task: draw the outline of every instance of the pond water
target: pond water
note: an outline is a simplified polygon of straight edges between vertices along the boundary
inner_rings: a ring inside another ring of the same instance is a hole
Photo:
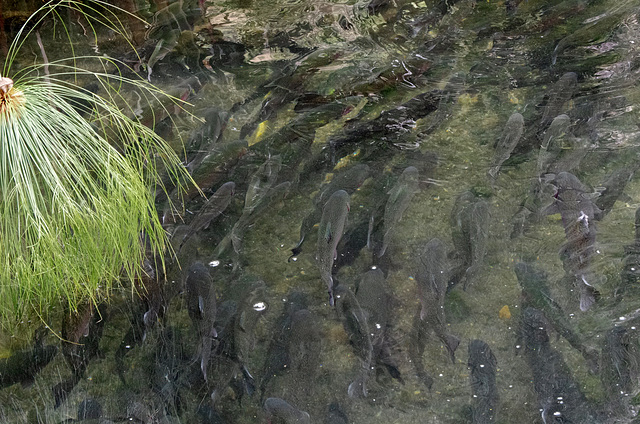
[[[177,423],[634,423],[640,406],[640,289],[639,180],[634,177],[640,151],[638,110],[640,63],[640,4],[636,1],[403,1],[204,1],[124,3],[148,24],[123,19],[141,56],[111,32],[101,29],[97,44],[84,36],[82,20],[66,15],[76,48],[124,60],[143,78],[189,103],[155,124],[155,128],[185,159],[185,165],[208,199],[191,190],[173,211],[162,194],[156,204],[176,254],[166,256],[166,269],[150,265],[145,294],[133,295],[127,281],[108,304],[48,324],[62,339],[33,328],[3,340],[0,367],[0,420],[10,423],[108,422]],[[65,54],[58,31],[43,27],[45,46],[53,57]],[[4,9],[5,29],[10,40],[25,14]],[[147,107],[135,92],[129,94],[131,109],[144,119]],[[19,61],[39,60],[39,46],[31,39]]]

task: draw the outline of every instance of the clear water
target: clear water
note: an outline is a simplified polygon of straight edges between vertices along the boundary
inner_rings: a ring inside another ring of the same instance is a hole
[[[327,419],[329,405],[336,401],[351,423],[443,423],[486,422],[472,416],[473,391],[470,376],[468,346],[474,338],[486,341],[496,358],[497,412],[492,423],[539,422],[582,422],[574,409],[593,409],[592,422],[633,422],[637,411],[639,346],[634,321],[640,309],[637,287],[623,284],[621,274],[635,238],[634,221],[640,195],[640,183],[633,177],[604,219],[586,218],[596,243],[585,248],[588,258],[568,272],[586,277],[601,296],[587,312],[580,309],[580,285],[569,280],[558,251],[568,240],[560,213],[526,217],[526,233],[512,238],[514,217],[538,180],[553,182],[560,171],[570,171],[588,186],[580,207],[596,199],[607,177],[618,170],[635,169],[638,158],[638,46],[640,42],[639,3],[634,1],[388,2],[251,2],[207,2],[204,15],[196,2],[175,3],[158,13],[156,3],[136,6],[151,30],[140,48],[143,63],[152,63],[152,74],[140,66],[140,75],[177,96],[189,92],[187,111],[172,115],[174,125],[161,133],[178,151],[185,140],[189,162],[204,150],[220,153],[214,161],[203,160],[193,172],[207,197],[229,180],[237,187],[226,210],[184,243],[175,260],[168,257],[165,279],[149,287],[149,299],[161,289],[161,303],[132,298],[128,281],[77,341],[99,347],[92,353],[47,334],[43,343],[57,345],[60,352],[37,373],[25,366],[24,376],[34,375],[33,385],[15,384],[0,390],[0,416],[4,423],[57,423],[76,416],[79,404],[90,397],[100,403],[103,420],[152,423],[268,423],[263,399],[279,397],[309,414],[310,422],[340,423]],[[369,166],[369,176],[351,193],[348,219],[332,272],[335,283],[354,291],[363,274],[374,266],[385,274],[387,317],[385,347],[401,378],[395,378],[381,365],[367,374],[367,396],[349,396],[349,388],[369,362],[347,323],[363,319],[356,308],[345,311],[349,292],[337,290],[336,307],[332,307],[316,261],[318,233],[312,228],[295,260],[288,260],[300,236],[300,226],[317,206],[319,211],[333,191],[314,201],[331,180],[360,163]],[[421,358],[433,382],[431,390],[418,374],[412,352],[417,340],[416,315],[420,309],[419,280],[423,279],[424,246],[435,236],[443,241],[450,258],[444,269],[458,267],[450,217],[457,197],[468,190],[488,203],[489,214],[473,225],[486,233],[486,255],[478,255],[477,272],[445,293],[443,304],[428,303],[427,310],[445,309],[444,331],[461,339],[452,362],[443,342],[431,331]],[[600,370],[594,373],[579,351],[548,324],[550,356],[517,338],[526,301],[513,266],[523,260],[546,272],[551,298],[562,311],[545,313],[564,318],[586,348],[600,353]],[[202,331],[189,315],[188,268],[197,261],[207,265],[215,290],[218,311],[207,383],[201,373]],[[558,147],[559,166],[540,179],[539,153],[551,120],[564,112],[572,123]],[[289,181],[287,193],[262,189],[253,216],[242,218],[251,178],[265,161],[278,155],[283,166],[274,168],[271,188]],[[515,111],[524,115],[524,134],[493,182],[488,176],[504,126]],[[418,188],[401,215],[384,214],[390,193],[406,167],[415,166],[420,174]],[[71,28],[78,47],[124,59],[129,49],[106,31],[94,47],[75,23]],[[308,312],[287,345],[282,318],[294,290],[305,294]],[[186,202],[182,219],[165,221],[176,250],[205,200],[197,196]],[[554,382],[572,405],[554,417],[538,387],[541,380]],[[28,357],[34,328],[21,335],[2,338],[3,357]],[[615,324],[627,332],[620,362],[604,341]],[[267,357],[288,347],[292,358],[268,380]],[[543,363],[564,364],[540,376],[529,365],[536,353]],[[554,203],[555,186],[547,185],[540,197],[538,212]],[[585,397],[576,402],[559,380],[568,375]],[[240,363],[254,376],[255,394],[246,394]],[[66,398],[56,407],[52,387],[69,383]],[[556,85],[567,71],[577,74],[575,89]],[[9,38],[21,15],[4,12]],[[49,325],[58,333],[78,328],[59,319]],[[80,355],[87,367],[73,378],[71,362]],[[223,251],[217,247],[232,234],[242,242]],[[159,41],[171,46],[165,57],[152,56]],[[30,62],[39,52],[36,43],[20,60]],[[379,257],[385,227],[390,228],[387,250]],[[228,323],[230,300],[238,306],[233,325]],[[157,320],[144,314],[155,306],[165,313]],[[53,35],[51,55],[62,54]],[[198,130],[211,142],[196,143]],[[202,122],[209,115],[220,127]],[[626,384],[618,397],[615,384]]]

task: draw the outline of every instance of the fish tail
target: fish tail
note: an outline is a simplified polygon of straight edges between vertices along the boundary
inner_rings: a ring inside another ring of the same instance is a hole
[[[579,276],[581,281],[580,300],[580,307],[581,311],[586,311],[599,299],[600,295],[599,291],[589,284],[583,274]]]
[[[377,256],[378,256],[378,258],[382,257],[384,255],[387,248],[387,243],[385,240],[381,249]]]

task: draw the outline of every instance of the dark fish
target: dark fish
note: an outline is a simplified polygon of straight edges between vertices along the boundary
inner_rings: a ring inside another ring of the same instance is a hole
[[[244,212],[249,212],[252,210],[271,188],[277,179],[282,163],[281,157],[278,155],[271,156],[261,165],[251,177],[248,186],[245,197]]]
[[[208,405],[204,405],[197,408],[196,414],[199,418],[198,424],[227,424],[228,422],[216,411]]]
[[[232,251],[233,271],[237,271],[241,264],[240,256],[246,231],[253,226],[260,217],[265,216],[276,211],[280,203],[287,195],[291,186],[291,182],[284,182],[271,188],[261,195],[252,208],[245,209],[228,234],[219,242],[214,251],[212,259],[217,260],[222,257],[227,252],[230,247],[234,247]]]
[[[549,125],[554,118],[566,111],[566,104],[573,96],[577,90],[577,74],[573,72],[566,72],[550,89],[548,95],[549,96],[540,122],[540,127],[545,128]]]
[[[602,353],[601,378],[608,401],[608,409],[612,415],[618,417],[631,416],[629,398],[638,386],[638,378],[640,374],[640,352],[639,348],[637,330],[633,329],[630,330],[623,326],[615,326],[607,332],[603,341]]]
[[[583,393],[571,374],[560,353],[551,347],[547,330],[548,324],[543,313],[538,309],[527,307],[523,312],[520,330],[524,341],[524,351],[526,360],[533,375],[534,386],[542,413],[543,422],[563,422],[589,424],[600,423]]]
[[[449,285],[454,286],[464,278],[463,290],[473,281],[480,270],[487,252],[488,228],[490,216],[488,202],[479,198],[470,191],[466,191],[457,197],[451,213],[450,221],[452,229],[452,237],[455,249],[455,256],[459,264],[452,273]]]
[[[339,159],[357,149],[357,145],[364,140],[371,144],[370,139],[374,139],[380,141],[378,148],[387,147],[391,144],[395,143],[412,132],[416,126],[416,121],[429,115],[438,109],[443,96],[441,90],[434,90],[419,95],[400,105],[384,111],[375,119],[364,122],[357,120],[350,121],[346,126],[344,135],[328,141],[331,153],[331,162],[335,164]],[[443,121],[439,118],[438,122]]]
[[[348,418],[346,414],[337,402],[332,402],[328,408],[327,414],[324,420],[324,424],[349,424]]]
[[[499,398],[496,382],[496,375],[497,361],[489,346],[485,342],[476,339],[471,341],[468,348],[469,353],[468,366],[470,370],[470,376],[473,399],[472,402],[472,424],[478,424],[495,423]]]
[[[580,309],[585,312],[595,303],[599,294],[590,282],[592,278],[590,269],[591,259],[595,251],[596,228],[595,223],[595,217],[602,212],[592,200],[596,195],[572,174],[566,172],[562,172],[557,175],[553,182],[557,188],[555,202],[546,209],[546,214],[560,213],[564,227],[567,241],[561,248],[560,256],[563,261],[564,267],[568,275],[580,289]]]
[[[205,123],[199,128],[192,133],[187,143],[186,149],[189,160],[187,168],[190,173],[199,167],[204,158],[211,152],[218,141],[226,125],[227,117],[225,113],[213,108],[205,112]]]
[[[259,217],[267,215],[267,212],[272,213],[277,210],[278,202],[281,202],[287,195],[291,186],[291,182],[284,182],[276,186],[267,190],[249,210],[245,210],[240,218],[233,227],[229,236],[236,254],[240,253],[242,249],[242,242],[245,233],[256,221]]]
[[[590,142],[587,138],[580,138],[570,135],[564,137],[561,154],[549,167],[549,173],[556,174],[564,171],[569,172],[579,167],[582,161],[589,152]]]
[[[215,322],[217,310],[215,290],[212,278],[207,267],[200,262],[196,262],[190,266],[185,283],[188,314],[197,329],[198,335],[201,340],[200,354],[201,358],[201,370],[206,381],[207,379],[207,370],[212,348],[213,338],[217,337],[217,332],[215,326]]]
[[[265,364],[263,370],[263,376],[260,383],[261,399],[263,398],[270,381],[275,376],[282,375],[287,369],[291,361],[291,353],[290,353],[292,333],[291,329],[294,316],[297,311],[306,310],[307,306],[307,301],[305,295],[299,292],[292,292],[287,298],[283,313],[279,317],[276,322],[272,338],[267,349]]]
[[[229,172],[246,152],[248,147],[247,142],[243,140],[222,143],[215,146],[212,152],[205,156],[200,164],[192,173],[192,177],[196,185],[188,185],[186,191],[176,188],[169,194],[168,198],[164,203],[162,221],[164,226],[176,223],[176,214],[181,216],[183,209],[183,201],[188,201],[202,194],[200,187],[205,191],[223,182],[227,177]]]
[[[371,375],[371,371],[375,360],[373,350],[373,334],[370,329],[366,314],[361,307],[354,293],[348,288],[343,285],[336,285],[335,290],[336,298],[340,300],[337,309],[342,320],[344,328],[350,337],[350,341],[356,354],[360,360],[360,365],[356,374],[356,378],[348,387],[347,394],[351,397],[367,397],[367,384]]]
[[[83,400],[78,406],[77,412],[77,416],[78,420],[93,419],[98,419],[102,417],[102,407],[98,401],[92,398],[88,398]]]
[[[553,202],[551,200],[555,192],[555,188],[546,181],[547,177],[542,178],[534,178],[530,187],[527,195],[521,204],[519,209],[512,218],[513,228],[510,237],[514,239],[523,235],[529,231],[533,225],[542,221],[544,209]]]
[[[342,172],[336,173],[331,182],[321,187],[320,191],[315,197],[313,201],[314,208],[312,212],[304,218],[300,230],[300,239],[297,245],[292,249],[292,257],[299,255],[303,244],[307,235],[311,232],[312,228],[321,220],[323,206],[331,194],[338,190],[343,190],[351,195],[358,189],[369,176],[370,172],[370,168],[364,164],[357,164]]]
[[[377,257],[383,256],[390,242],[396,225],[401,219],[404,212],[408,207],[413,197],[419,190],[419,175],[418,171],[415,167],[411,166],[405,169],[397,182],[389,192],[389,197],[385,207],[384,220],[384,228],[383,245]]]
[[[619,287],[616,288],[615,293],[615,297],[617,301],[622,300],[623,296],[631,290],[635,290],[637,286],[640,287],[640,208],[637,208],[635,215],[635,239],[633,243],[624,247],[624,251],[625,255],[623,261],[623,268],[621,272],[621,279]]]
[[[519,113],[513,113],[509,118],[504,128],[500,138],[494,143],[494,147],[495,151],[493,160],[490,168],[488,172],[489,177],[493,180],[495,180],[502,164],[502,163],[508,159],[521,138],[524,130],[524,117]]]
[[[255,381],[247,366],[250,360],[250,356],[256,347],[256,329],[267,308],[265,292],[266,288],[264,281],[251,276],[244,276],[232,283],[225,292],[225,300],[219,309],[216,319],[216,324],[218,336],[214,359],[216,369],[215,383],[209,385],[215,387],[211,397],[213,404],[228,386],[237,381],[236,392],[239,399],[246,393],[252,395],[255,391]]]
[[[565,113],[554,118],[550,125],[544,133],[543,139],[538,156],[537,172],[540,177],[547,173],[554,162],[558,159],[561,154],[565,144],[565,138],[571,125],[571,120]]]
[[[595,219],[602,220],[611,210],[616,202],[623,193],[626,186],[632,178],[638,166],[630,166],[621,168],[609,175],[601,185],[599,189],[600,195],[595,200],[595,204],[601,212],[596,214]]]
[[[576,334],[568,320],[567,316],[560,306],[553,298],[548,286],[546,274],[542,271],[536,269],[533,265],[519,261],[515,266],[515,272],[522,290],[522,308],[532,307],[543,312],[555,331],[567,340],[571,346],[580,352],[593,372],[597,372],[599,366],[597,352],[585,346],[581,338]]]
[[[235,192],[235,182],[227,182],[220,187],[206,202],[201,208],[198,213],[191,222],[189,230],[183,237],[179,249],[180,250],[187,240],[194,234],[204,229],[207,229],[211,222],[221,214],[223,213],[230,203]]]
[[[57,347],[52,345],[44,346],[37,342],[34,349],[16,352],[7,358],[0,359],[0,388],[5,388],[17,383],[25,385],[32,383],[36,375],[54,358],[58,351]]]
[[[209,387],[213,388],[211,395],[211,402],[214,406],[227,387],[231,387],[236,391],[236,395],[240,400],[245,393],[251,396],[255,391],[255,381],[247,366],[250,353],[256,348],[255,329],[266,308],[266,304],[262,301],[264,297],[265,283],[260,280],[250,280],[233,282],[233,293],[230,298],[221,304],[216,317],[217,341],[210,371]]]
[[[388,329],[391,317],[391,300],[383,272],[379,269],[367,271],[361,278],[356,291],[356,297],[367,321],[371,339],[373,360],[375,363],[385,367],[389,372],[392,377],[401,381],[400,373],[397,365],[391,356]]]
[[[77,311],[73,312],[66,310],[63,317],[61,334],[63,342],[61,346],[61,351],[71,371],[71,377],[59,383],[52,388],[56,407],[60,406],[66,399],[68,395],[82,378],[91,360],[100,354],[99,345],[102,335],[105,321],[102,317],[106,314],[107,310],[105,306],[101,305],[98,312],[91,302],[87,302],[78,307]],[[116,364],[118,361],[118,350],[116,356]],[[142,314],[138,314],[138,318],[142,318]],[[142,337],[141,330],[138,335]]]
[[[460,342],[459,338],[447,332],[444,306],[445,296],[449,279],[449,269],[445,245],[438,239],[432,239],[420,250],[417,260],[415,278],[417,283],[421,306],[413,321],[413,337],[410,344],[409,352],[411,359],[415,366],[418,376],[430,389],[434,380],[425,369],[422,357],[429,334],[432,330],[448,351],[451,361],[455,364],[455,352]]]
[[[343,190],[338,190],[331,195],[323,207],[323,212],[318,231],[318,238],[316,256],[316,260],[322,280],[326,285],[329,295],[329,304],[334,307],[333,284],[332,270],[334,261],[337,256],[337,246],[344,232],[346,226],[348,213],[350,209],[350,198],[348,193]]]
[[[300,410],[294,406],[279,398],[267,398],[264,403],[264,408],[270,420],[270,424],[310,424],[311,420],[308,413]]]

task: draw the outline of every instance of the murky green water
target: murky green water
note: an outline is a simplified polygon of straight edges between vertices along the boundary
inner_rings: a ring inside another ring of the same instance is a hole
[[[180,153],[182,139],[186,144],[186,164],[208,197],[227,181],[235,182],[235,193],[228,207],[179,247],[205,200],[193,195],[175,223],[160,196],[157,204],[181,264],[167,256],[166,274],[159,269],[144,298],[132,297],[128,281],[110,304],[72,320],[56,318],[49,326],[65,340],[76,334],[79,345],[72,345],[48,333],[39,342],[60,348],[51,361],[36,367],[32,355],[34,329],[25,324],[24,334],[2,339],[3,357],[22,358],[23,376],[1,380],[13,361],[0,362],[0,420],[10,423],[57,423],[76,416],[79,404],[90,397],[100,403],[103,420],[152,423],[268,423],[263,400],[278,397],[307,412],[311,423],[614,422],[635,422],[640,384],[640,347],[635,327],[640,306],[636,279],[623,279],[620,272],[633,269],[634,215],[640,204],[640,182],[632,177],[604,219],[589,216],[588,207],[603,197],[606,178],[613,173],[637,168],[638,142],[638,1],[520,1],[378,2],[207,2],[204,15],[196,2],[177,2],[159,11],[155,3],[136,6],[149,26],[138,35],[141,64],[118,38],[104,31],[96,47],[82,35],[81,20],[69,27],[78,50],[92,50],[124,60],[159,87],[188,100],[187,109],[158,124],[157,129]],[[321,225],[311,230],[295,260],[288,260],[299,239],[301,223],[317,208],[316,224],[329,197],[343,185],[319,195],[340,174],[365,163],[369,171],[359,187],[351,178],[350,209],[332,271],[337,305],[332,307],[316,261],[318,237],[334,240],[342,236]],[[436,281],[422,248],[434,237],[443,241],[449,257],[442,269],[460,271],[461,282],[448,291],[431,288],[427,311],[444,310],[444,320],[433,325],[420,356],[433,383],[430,390],[413,354],[421,325],[419,281]],[[477,399],[490,396],[471,384],[468,347],[474,338],[486,342],[495,356],[496,411],[471,413]],[[374,322],[375,310],[360,310],[349,294],[372,266],[383,271],[386,287],[376,310],[388,309],[386,322]],[[197,261],[207,265],[215,291],[217,313],[206,382],[202,372],[202,349],[212,311],[187,270]],[[492,146],[515,111],[524,115],[524,133],[493,181],[487,174],[497,153]],[[410,165],[419,171],[419,186],[401,215],[384,214],[400,175]],[[524,293],[513,268],[520,260],[546,272],[549,291],[537,303]],[[489,213],[452,229],[451,217],[457,197],[471,189],[474,202],[487,201]],[[566,113],[572,125],[553,140],[555,168],[540,173],[539,154],[552,119]],[[541,308],[547,320],[536,339],[520,323],[525,307]],[[557,176],[568,171],[589,187],[569,193],[579,200],[566,200]],[[589,310],[580,310],[580,297],[586,280],[600,295]],[[443,340],[436,335],[440,330],[460,340],[452,362]],[[452,238],[452,232],[471,234],[461,248],[471,247],[475,268]],[[305,295],[304,313],[294,315],[290,305],[294,290]],[[9,39],[22,18],[3,10]],[[512,234],[522,204],[526,213],[524,234]],[[64,56],[63,40],[52,36],[50,56]],[[39,60],[39,49],[33,41],[20,61]],[[366,379],[367,396],[348,390],[357,379]],[[567,72],[575,72],[576,86],[558,86],[558,82]],[[598,353],[600,369],[590,369],[584,351]],[[571,345],[558,320],[578,339],[583,352]],[[349,421],[327,413],[335,402]],[[387,250],[379,257],[384,234],[390,227]],[[303,416],[270,422],[309,422]],[[530,193],[537,183],[545,187],[537,198]],[[615,326],[625,334],[620,342],[610,330]],[[247,189],[258,194],[245,204]],[[167,54],[153,53],[161,42]],[[268,160],[282,164],[259,169]],[[131,105],[137,112],[136,96],[131,94]],[[375,342],[386,325],[383,342]],[[565,263],[558,252],[566,246]]]

